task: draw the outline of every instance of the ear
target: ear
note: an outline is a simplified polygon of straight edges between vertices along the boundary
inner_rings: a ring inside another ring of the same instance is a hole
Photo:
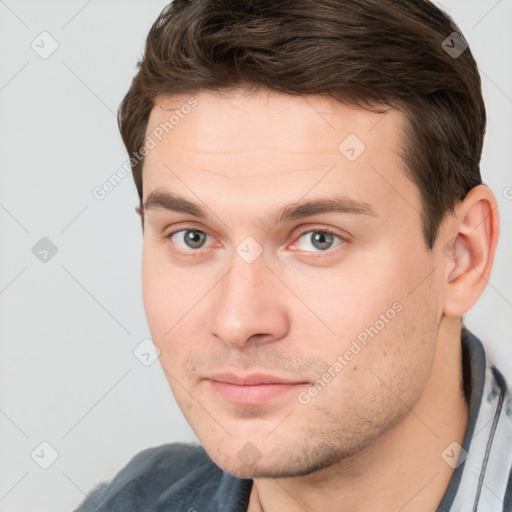
[[[444,284],[445,288],[444,301],[444,314],[453,317],[461,317],[471,309],[484,291],[490,276],[499,235],[499,218],[497,201],[492,191],[486,185],[478,185],[469,192],[465,198],[455,209],[455,214],[447,226],[449,241],[444,245],[443,252],[446,259]]]

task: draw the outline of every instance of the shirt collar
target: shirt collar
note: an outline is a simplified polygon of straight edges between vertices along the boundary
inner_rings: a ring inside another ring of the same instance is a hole
[[[503,510],[510,469],[512,465],[512,415],[508,403],[510,399],[505,380],[501,373],[487,357],[481,341],[464,327],[461,336],[463,375],[463,388],[469,407],[469,417],[458,460],[454,462],[455,468],[444,496],[436,512],[465,512],[490,511],[497,512]]]

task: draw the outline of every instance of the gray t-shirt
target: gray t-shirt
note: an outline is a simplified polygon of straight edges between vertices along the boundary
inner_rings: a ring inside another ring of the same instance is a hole
[[[464,389],[469,405],[469,419],[458,461],[449,459],[454,452],[449,449],[441,454],[449,464],[456,467],[437,512],[512,512],[512,410],[509,392],[502,374],[487,358],[481,342],[467,330],[463,329],[462,342]],[[141,451],[118,473],[110,484],[100,484],[74,512],[246,512],[253,480],[238,478],[224,471],[213,462],[201,446],[192,444],[173,443]]]

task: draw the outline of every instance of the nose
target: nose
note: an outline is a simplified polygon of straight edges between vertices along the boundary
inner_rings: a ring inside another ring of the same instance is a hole
[[[233,347],[241,348],[250,343],[266,344],[284,337],[289,329],[289,316],[284,301],[286,297],[283,284],[278,280],[267,266],[263,254],[251,263],[247,263],[235,253],[230,270],[216,289],[215,303],[216,307],[213,313],[213,334],[224,343]]]

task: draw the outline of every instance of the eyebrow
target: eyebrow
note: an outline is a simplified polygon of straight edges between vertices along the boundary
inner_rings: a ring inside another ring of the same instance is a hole
[[[320,214],[329,213],[366,215],[378,217],[378,214],[370,204],[341,196],[343,197],[328,197],[297,202],[286,205],[281,208],[277,211],[271,213],[265,217],[270,222],[276,224],[297,220]],[[188,214],[201,219],[208,219],[208,214],[207,209],[182,197],[174,195],[163,191],[155,190],[149,194],[143,205],[143,210],[163,209],[169,211]]]

